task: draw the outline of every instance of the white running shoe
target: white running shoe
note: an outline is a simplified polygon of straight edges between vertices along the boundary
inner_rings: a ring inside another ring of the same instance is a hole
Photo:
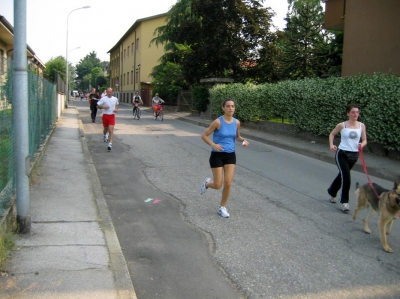
[[[225,206],[221,206],[220,208],[219,206],[218,213],[219,215],[224,218],[229,218],[230,216],[230,215],[227,210]]]
[[[329,201],[332,203],[336,203],[336,198],[331,196],[329,196]]]
[[[200,187],[200,195],[203,195],[207,189],[206,184],[211,181],[211,178],[206,178],[202,185]]]
[[[112,147],[112,143],[109,143],[108,146],[108,150],[111,151]]]
[[[343,203],[342,206],[342,211],[345,212],[349,211],[349,204],[347,203]]]
[[[108,142],[108,136],[106,135],[103,136],[103,141],[106,142]]]

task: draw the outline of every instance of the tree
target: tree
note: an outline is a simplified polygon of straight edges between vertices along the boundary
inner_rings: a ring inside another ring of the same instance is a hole
[[[86,86],[85,82],[84,77],[89,74],[90,75],[92,71],[95,67],[99,67],[101,70],[101,63],[100,59],[98,59],[96,54],[93,50],[93,52],[91,52],[82,59],[79,62],[76,66],[77,75],[76,80],[78,83],[78,88],[81,90],[86,90],[89,85],[88,83]]]
[[[49,81],[54,82],[55,80],[55,73],[58,73],[64,82],[66,82],[66,61],[64,57],[60,56],[59,56],[55,58],[51,58],[48,62],[45,63],[44,77],[46,77]],[[76,74],[76,69],[69,62],[69,78],[74,78]],[[74,80],[69,80],[69,90],[72,90],[73,86],[75,85],[73,81]]]
[[[327,57],[328,59],[327,63],[328,69],[328,74],[331,75],[341,76],[342,67],[343,45],[343,37],[344,39],[343,31],[329,31],[329,33],[332,37],[329,42],[329,52]]]
[[[101,67],[96,67],[91,70],[91,86],[97,89],[97,86],[101,84],[98,84],[98,78],[101,76],[103,76],[103,71]]]
[[[183,74],[187,82],[192,85],[198,83],[201,77],[224,76],[228,75],[242,82],[246,76],[246,69],[242,65],[249,61],[257,63],[261,56],[259,52],[261,44],[266,44],[270,39],[271,34],[269,30],[272,14],[269,8],[262,7],[262,1],[252,0],[241,1],[233,0],[180,0],[171,9],[166,25],[158,28],[155,32],[157,36],[152,40],[156,45],[163,44],[166,54],[162,57],[161,62],[171,61],[182,65]]]
[[[66,75],[65,77],[66,71],[66,61],[64,57],[60,56],[59,56],[55,58],[52,58],[47,62],[45,64],[44,74],[46,78],[53,82],[55,81],[55,73],[58,73],[64,81],[65,83],[66,79]]]
[[[184,89],[188,89],[188,86],[183,76],[182,69],[181,65],[176,63],[171,62],[167,62],[159,65],[154,68],[151,74],[153,78],[152,85],[156,86],[155,87],[155,92],[159,93],[161,96],[166,98],[170,102],[174,102],[177,98],[179,92]]]
[[[284,31],[285,37],[282,46],[282,68],[283,76],[294,79],[300,78],[320,76],[322,74],[327,72],[327,61],[329,37],[326,32],[322,27],[324,20],[324,16],[321,4],[319,0],[288,0],[289,4],[289,11],[286,18],[287,24]]]

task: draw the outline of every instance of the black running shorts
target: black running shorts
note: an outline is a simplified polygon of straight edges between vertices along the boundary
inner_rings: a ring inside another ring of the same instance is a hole
[[[209,161],[211,168],[217,168],[222,167],[226,164],[236,164],[236,156],[235,152],[230,153],[222,152],[216,152],[212,151],[211,154]]]

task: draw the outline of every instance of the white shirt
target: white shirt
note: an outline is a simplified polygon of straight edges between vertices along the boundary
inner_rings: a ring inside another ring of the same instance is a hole
[[[119,103],[117,98],[113,96],[110,97],[106,96],[100,99],[97,104],[100,105],[105,106],[109,106],[109,109],[101,109],[103,110],[103,114],[107,114],[110,115],[115,114],[114,111],[114,110]]]
[[[159,104],[164,102],[161,98],[157,97],[153,97],[152,100],[152,106],[157,106]]]
[[[341,141],[339,145],[339,149],[341,149],[345,151],[358,152],[358,144],[361,142],[360,139],[362,135],[362,124],[363,123],[359,122],[359,128],[346,128],[346,124],[344,121],[344,127],[341,131]]]

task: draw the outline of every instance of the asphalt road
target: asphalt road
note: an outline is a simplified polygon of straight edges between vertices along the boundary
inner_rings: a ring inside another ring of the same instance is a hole
[[[231,195],[227,206],[231,219],[222,219],[216,213],[222,190],[209,190],[202,196],[198,196],[198,189],[205,177],[212,176],[208,161],[210,148],[199,138],[204,128],[176,120],[174,114],[167,114],[163,122],[153,120],[150,114],[143,111],[141,121],[131,119],[131,107],[122,106],[117,116],[116,135],[111,153],[102,139],[102,125],[91,123],[87,103],[78,101],[77,104],[89,147],[132,278],[138,298],[328,298],[400,298],[400,269],[400,237],[399,222],[395,223],[388,242],[395,252],[390,254],[383,251],[380,244],[376,215],[370,222],[371,236],[362,231],[362,219],[366,212],[360,213],[360,219],[353,221],[351,215],[342,213],[339,204],[328,203],[326,189],[337,173],[336,166],[251,140],[248,148],[237,147],[237,166]],[[372,177],[373,181],[391,189],[392,182]],[[365,174],[353,172],[353,181],[365,182]],[[353,195],[350,204],[352,211],[355,204]]]

